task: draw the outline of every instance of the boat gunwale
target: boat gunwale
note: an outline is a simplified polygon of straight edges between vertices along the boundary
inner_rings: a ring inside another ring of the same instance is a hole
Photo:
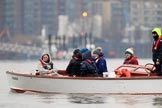
[[[66,79],[81,80],[151,80],[160,79],[158,80],[162,79],[162,76],[147,76],[133,77],[129,78],[123,77],[117,78],[116,76],[115,78],[111,77],[106,78],[102,77],[79,77],[65,76],[49,76],[35,75],[31,73],[31,74],[18,73],[14,72],[6,71],[6,74],[16,75],[19,76],[28,77],[41,78],[56,79]]]

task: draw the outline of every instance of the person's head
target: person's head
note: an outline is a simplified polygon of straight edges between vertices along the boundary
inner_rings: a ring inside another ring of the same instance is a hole
[[[93,52],[93,56],[95,59],[99,58],[101,52],[98,50],[94,50]]]
[[[49,54],[43,54],[41,58],[43,61],[47,63],[50,62],[50,58]]]
[[[134,49],[133,48],[129,48],[125,50],[125,58],[127,59],[131,58],[134,54]]]
[[[158,40],[158,39],[161,35],[161,29],[157,27],[155,27],[152,31],[152,35],[154,39],[154,40]]]
[[[81,51],[81,53],[84,53],[85,52],[89,50],[86,48],[82,48]]]
[[[76,54],[81,53],[81,50],[80,49],[76,49],[73,51],[73,55],[78,55]]]
[[[101,53],[102,51],[102,47],[97,47],[96,50],[100,51]]]
[[[74,57],[82,58],[82,54],[80,49],[75,49],[73,52],[73,57],[76,56]]]

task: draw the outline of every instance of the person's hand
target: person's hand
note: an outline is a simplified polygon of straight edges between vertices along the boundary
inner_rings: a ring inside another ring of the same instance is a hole
[[[49,74],[53,72],[53,70],[49,70],[48,73]]]
[[[161,63],[158,61],[157,60],[156,65],[159,65]]]
[[[152,71],[156,71],[156,67],[154,66],[152,69]]]

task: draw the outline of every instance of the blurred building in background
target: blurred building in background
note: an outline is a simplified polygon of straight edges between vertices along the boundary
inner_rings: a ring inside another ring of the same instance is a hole
[[[59,25],[59,16],[62,15],[68,17],[68,27],[70,24],[74,24],[77,26],[81,26],[82,12],[88,12],[87,20],[88,25],[90,26],[88,32],[92,32],[98,29],[96,25],[102,29],[97,32],[101,32],[99,37],[107,38],[107,40],[114,41],[122,40],[125,35],[125,28],[129,27],[137,28],[143,30],[151,29],[152,27],[157,26],[162,27],[162,23],[158,23],[162,20],[162,1],[160,0],[122,0],[95,0],[91,1],[83,0],[4,0],[0,2],[0,27],[1,29],[6,27],[9,28],[13,36],[20,35],[18,34],[29,36],[36,36],[41,35],[41,31],[44,25],[45,26],[49,34],[57,35],[59,30],[58,23]]]
[[[151,29],[156,26],[162,28],[162,0],[0,0],[0,31],[6,28],[10,29],[11,37],[19,41],[22,40],[22,37],[31,37],[35,39],[43,34],[46,38],[50,33],[56,44],[63,43],[67,48],[74,47],[78,47],[79,45],[83,47],[87,44],[93,44],[102,46],[108,50],[115,50],[115,52],[120,53],[124,50],[125,47],[130,46],[137,47],[137,45],[146,44],[150,44],[152,40],[150,32]],[[118,45],[114,49],[116,43],[122,45]],[[117,48],[120,46],[123,45],[123,48]],[[82,15],[85,11],[86,15]],[[145,49],[148,51],[151,49]]]

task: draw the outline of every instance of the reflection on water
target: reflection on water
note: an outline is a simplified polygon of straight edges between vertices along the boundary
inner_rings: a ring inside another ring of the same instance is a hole
[[[156,106],[162,106],[162,97],[155,97],[153,100],[153,105]]]
[[[42,94],[37,96],[41,96],[39,98],[39,101],[47,104],[54,103],[55,102],[54,97],[54,96]]]
[[[105,99],[106,100],[104,96],[99,95],[85,94],[70,94],[68,100],[70,100],[68,101],[72,103],[85,104],[101,104],[105,103]]]
[[[46,104],[56,104],[60,103],[76,104],[93,104],[91,105],[97,104],[117,106],[124,105],[126,107],[138,107],[142,105],[148,106],[150,106],[146,108],[150,108],[154,106],[158,106],[162,107],[162,95],[128,95],[118,95],[100,94],[72,94],[74,93],[68,94],[49,94],[33,93],[27,93],[27,95],[35,95],[37,98],[37,102],[42,102]]]
[[[68,103],[85,104],[101,104],[106,103],[106,97],[102,95],[92,94],[41,94],[41,93],[36,95],[39,97],[39,101],[45,103],[49,103],[47,104],[52,103],[59,103],[57,102],[61,103],[59,102]]]
[[[38,108],[36,107],[43,108],[47,107],[49,108],[53,108],[54,106],[58,107],[67,108],[67,107],[74,108],[78,107],[83,108],[82,104],[83,105],[90,105],[90,107],[89,106],[85,108],[95,108],[94,107],[98,108],[104,106],[104,107],[108,106],[110,108],[140,108],[144,106],[147,108],[153,108],[158,107],[158,108],[162,107],[162,95],[119,95],[99,94],[72,94],[74,93],[68,94],[55,94],[35,93],[28,92],[24,93],[20,93],[6,92],[5,95],[0,94],[1,98],[0,104],[0,108],[12,108],[10,107],[17,108]],[[80,106],[75,106],[78,105]],[[95,106],[97,105],[98,107]]]
[[[132,95],[126,95],[120,96],[119,94],[118,99],[116,99],[116,102],[128,105],[134,105],[138,103],[140,98]],[[141,100],[141,102],[142,102],[142,101]]]

